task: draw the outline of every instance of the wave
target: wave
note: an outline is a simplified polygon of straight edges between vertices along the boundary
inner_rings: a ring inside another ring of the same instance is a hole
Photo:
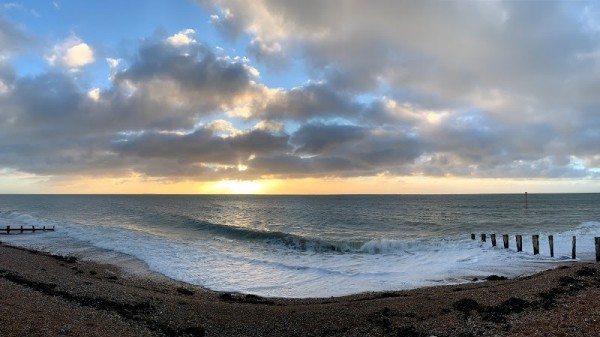
[[[284,246],[288,248],[304,251],[325,252],[336,252],[340,253],[353,252],[359,250],[363,244],[362,242],[349,242],[326,240],[277,231],[271,231],[226,225],[222,224],[217,224],[190,218],[185,219],[193,229],[205,231],[230,239],[248,241],[261,241],[267,244],[278,246]]]
[[[273,246],[296,250],[320,253],[325,252],[343,253],[364,254],[380,254],[409,253],[412,251],[435,250],[441,249],[448,244],[448,240],[431,240],[409,241],[382,238],[378,239],[347,241],[330,240],[277,231],[272,231],[227,225],[213,223],[187,217],[180,216],[185,223],[184,225],[189,226],[197,230],[209,232],[211,234],[234,240],[259,242]]]
[[[14,211],[0,211],[0,226],[5,226],[7,225],[12,226],[17,225],[15,226],[24,225],[49,225],[48,221],[44,221],[28,214],[26,214]]]

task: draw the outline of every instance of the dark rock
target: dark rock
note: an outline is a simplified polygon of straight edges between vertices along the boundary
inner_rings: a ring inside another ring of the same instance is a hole
[[[485,278],[488,281],[495,281],[506,280],[509,278],[502,276],[495,275],[491,275]]]
[[[178,287],[176,290],[179,294],[190,296],[194,294],[194,292],[182,287]]]
[[[233,301],[234,299],[232,294],[230,293],[224,293],[220,295],[219,294],[219,299],[229,301]]]
[[[77,258],[73,256],[52,255],[49,255],[53,258],[62,262],[68,263],[70,264],[75,263],[77,262]],[[32,254],[38,254],[38,252],[36,251],[31,251]]]
[[[401,295],[397,293],[389,292],[384,292],[378,295],[379,298],[391,298],[400,297]]]

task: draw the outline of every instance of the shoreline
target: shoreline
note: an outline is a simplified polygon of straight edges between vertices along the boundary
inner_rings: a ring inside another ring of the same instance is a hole
[[[97,336],[115,335],[124,336],[404,336],[528,336],[559,335],[580,336],[593,335],[600,326],[600,309],[594,304],[600,293],[600,266],[594,263],[572,262],[533,275],[514,278],[395,291],[364,293],[339,297],[302,299],[276,298],[218,292],[170,279],[165,276],[145,277],[129,274],[118,266],[78,260],[72,257],[63,257],[0,243],[0,336],[41,336],[58,335]]]

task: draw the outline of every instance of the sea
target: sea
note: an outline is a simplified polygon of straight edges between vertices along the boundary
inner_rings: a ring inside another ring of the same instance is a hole
[[[133,273],[158,273],[173,279],[219,291],[253,294],[268,297],[304,298],[339,296],[372,291],[386,291],[479,281],[490,275],[518,277],[554,267],[571,260],[572,236],[577,238],[577,261],[595,261],[594,238],[600,236],[600,194],[539,194],[529,193],[526,207],[524,194],[472,195],[331,195],[321,196],[205,195],[0,195],[0,227],[54,226],[54,232],[0,235],[0,241],[13,245],[99,262],[117,264]],[[534,256],[531,235],[540,235],[540,254]],[[514,235],[523,235],[523,252],[517,252]],[[549,256],[548,235],[554,236],[554,257]],[[502,242],[502,234],[509,234],[509,248],[505,249]],[[495,234],[499,245],[492,247],[489,234]],[[481,233],[487,234],[487,241],[481,241]]]

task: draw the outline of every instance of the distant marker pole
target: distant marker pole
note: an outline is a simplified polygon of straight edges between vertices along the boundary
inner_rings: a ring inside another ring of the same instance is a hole
[[[529,193],[525,192],[525,207],[527,210],[528,206],[528,194]]]

